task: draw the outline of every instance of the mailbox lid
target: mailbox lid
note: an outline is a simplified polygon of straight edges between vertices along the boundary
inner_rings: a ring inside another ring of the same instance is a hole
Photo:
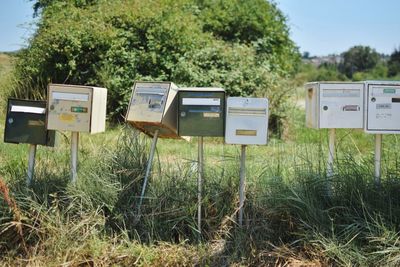
[[[159,131],[158,136],[161,138],[179,138],[177,131],[177,96],[178,88],[173,82],[142,82],[136,81],[133,87],[131,99],[128,108],[126,117],[126,121],[135,127],[152,137],[157,129]]]
[[[59,130],[81,132],[91,132],[92,114],[93,87],[75,85],[53,84],[49,84],[48,89],[48,109],[47,128],[53,130]]]
[[[226,121],[225,142],[229,144],[258,145],[263,145],[267,144],[268,120],[268,100],[265,98],[255,98],[233,97],[227,97],[226,115]]]
[[[365,104],[366,102],[366,117],[365,130],[369,133],[400,133],[400,82],[371,81],[366,83],[367,90]]]
[[[354,82],[350,83],[320,83],[319,102],[320,115],[319,128],[346,128],[359,129],[363,128],[364,102],[364,83],[360,82]]]
[[[4,142],[9,143],[24,143],[50,146],[54,146],[55,140],[55,131],[48,131],[46,128],[46,101],[25,100],[9,98],[8,101],[4,137]]]
[[[166,109],[167,100],[172,83],[170,82],[135,82],[132,91],[132,95],[127,114],[126,121],[131,122],[144,122],[161,123]]]
[[[306,109],[306,127],[311,128],[319,128],[319,83],[317,82],[313,82],[311,83],[306,83],[305,85],[306,95],[305,99]]]
[[[221,88],[180,88],[178,94],[178,134],[181,136],[211,136],[220,137],[224,136],[225,118],[225,90]]]

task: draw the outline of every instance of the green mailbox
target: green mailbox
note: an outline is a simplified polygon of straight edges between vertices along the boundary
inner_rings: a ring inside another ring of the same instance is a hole
[[[225,119],[225,90],[220,88],[179,88],[178,97],[178,136],[206,136],[223,137],[224,135]]]
[[[55,131],[48,131],[46,128],[46,101],[21,100],[19,99],[8,99],[7,113],[6,118],[4,137],[4,142],[9,143],[26,143],[36,145],[54,146],[55,140]]]

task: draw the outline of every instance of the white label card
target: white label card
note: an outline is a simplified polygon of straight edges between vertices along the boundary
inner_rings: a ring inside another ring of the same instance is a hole
[[[183,98],[182,100],[182,104],[185,105],[199,105],[216,106],[220,106],[220,99],[218,98]]]
[[[19,112],[26,113],[41,114],[45,114],[45,108],[36,107],[26,106],[17,106],[13,105],[11,108],[11,112]]]
[[[52,94],[52,98],[55,100],[61,100],[78,101],[82,101],[86,102],[89,101],[89,94],[79,93],[71,93],[57,92],[53,92]]]

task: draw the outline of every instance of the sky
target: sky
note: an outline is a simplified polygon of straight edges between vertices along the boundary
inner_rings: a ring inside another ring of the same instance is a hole
[[[380,53],[391,54],[395,48],[400,48],[400,0],[276,0],[278,7],[287,16],[292,38],[299,47],[301,52],[307,51],[313,56],[319,56],[331,54],[339,54],[347,50],[354,45],[359,45],[370,46]]]
[[[313,56],[319,56],[331,54],[340,54],[355,45],[367,45],[375,49],[380,53],[391,54],[395,48],[400,48],[400,0],[275,0],[278,6],[287,17],[290,30],[291,37],[299,47],[301,52],[307,51]],[[26,46],[27,40],[34,31],[32,2],[27,0],[0,0],[0,51],[14,51]]]
[[[25,41],[32,35],[34,27],[29,25],[33,22],[33,2],[26,0],[0,0],[0,51],[13,51],[17,50],[21,48],[28,43]]]

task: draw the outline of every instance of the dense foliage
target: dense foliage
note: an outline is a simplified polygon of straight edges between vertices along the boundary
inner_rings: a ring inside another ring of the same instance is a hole
[[[368,46],[354,46],[347,51],[342,54],[343,58],[343,61],[340,67],[341,71],[348,77],[351,78],[355,72],[359,72],[373,69],[377,65],[379,61],[379,54],[373,49]]]
[[[391,76],[395,76],[399,74],[400,74],[400,46],[399,48],[394,50],[394,51],[390,56],[390,58],[388,62],[388,75]]]
[[[35,14],[39,16],[38,29],[27,48],[21,53],[17,65],[17,72],[19,83],[16,95],[31,97],[39,92],[43,95],[48,82],[104,86],[109,89],[109,98],[108,105],[110,116],[114,119],[121,119],[130,96],[130,88],[135,80],[170,80],[182,86],[219,86],[225,88],[230,95],[253,95],[259,92],[269,95],[276,94],[267,86],[279,78],[286,77],[295,71],[299,58],[297,49],[289,37],[285,18],[275,4],[262,0],[237,1],[187,0],[115,1],[99,0],[38,0],[34,2]]]

